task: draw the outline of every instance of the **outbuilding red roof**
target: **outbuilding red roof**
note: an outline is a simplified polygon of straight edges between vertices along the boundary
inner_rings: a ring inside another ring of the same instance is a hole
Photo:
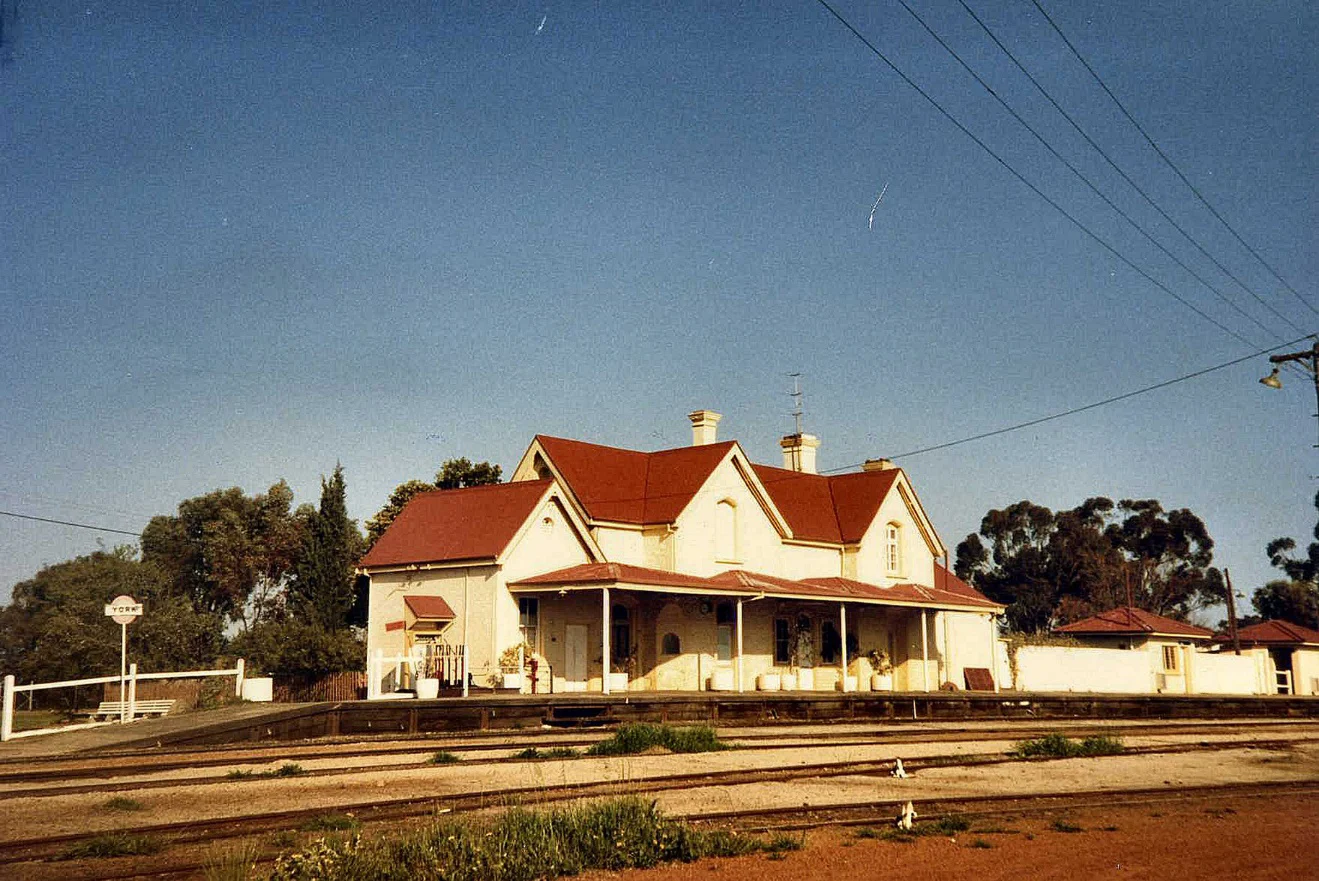
[[[432,596],[413,595],[404,597],[405,604],[415,617],[420,619],[441,620],[454,620],[455,614],[450,606],[442,597]]]
[[[1134,607],[1120,607],[1070,624],[1054,628],[1055,632],[1074,635],[1100,635],[1155,634],[1207,640],[1214,636],[1211,630]]]
[[[536,480],[450,490],[440,490],[419,494],[409,502],[358,565],[364,568],[463,560],[493,559],[502,552],[541,500],[553,481]]]
[[[1319,632],[1300,625],[1275,619],[1262,622],[1238,629],[1238,639],[1242,644],[1259,645],[1319,645]],[[1215,639],[1220,642],[1231,642],[1231,637],[1220,633]]]
[[[538,435],[536,440],[592,519],[640,525],[672,522],[678,517],[719,463],[734,446],[734,441],[685,447],[647,453],[572,440]]]

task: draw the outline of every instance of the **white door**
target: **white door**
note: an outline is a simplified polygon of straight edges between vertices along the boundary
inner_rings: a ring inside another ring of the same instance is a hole
[[[565,626],[564,649],[565,653],[564,676],[564,691],[585,691],[587,687],[587,657],[588,629],[586,625],[576,625],[570,624]]]

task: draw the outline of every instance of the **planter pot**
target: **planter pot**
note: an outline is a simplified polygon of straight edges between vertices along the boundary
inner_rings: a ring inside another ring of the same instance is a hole
[[[718,669],[713,671],[710,677],[710,691],[725,691],[732,692],[735,688],[735,679],[733,670],[729,669]]]
[[[815,689],[815,681],[814,670],[811,668],[801,668],[797,675],[798,685],[801,691],[810,691]]]
[[[839,690],[845,693],[856,693],[859,689],[859,682],[856,676],[847,675],[839,679],[836,686]]]
[[[247,701],[258,702],[271,702],[273,698],[273,679],[268,677],[245,678],[242,687],[242,698]]]
[[[623,673],[610,673],[608,681],[611,693],[624,693],[628,691],[629,687],[629,675],[624,671]]]
[[[796,674],[787,673],[780,676],[781,691],[796,691],[798,687],[798,678]]]
[[[870,682],[872,691],[892,691],[893,687],[893,679],[891,673],[882,674],[876,673],[871,675]]]
[[[523,677],[521,673],[502,673],[502,688],[509,690],[521,690],[523,682]]]
[[[758,690],[771,692],[780,690],[781,686],[781,678],[780,674],[774,673],[764,673],[759,676],[757,680],[757,686]]]
[[[438,678],[418,678],[416,681],[416,695],[418,699],[434,699],[438,697],[440,682]]]

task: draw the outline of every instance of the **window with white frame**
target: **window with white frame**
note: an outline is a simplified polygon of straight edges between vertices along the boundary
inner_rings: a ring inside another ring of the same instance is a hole
[[[902,533],[901,526],[896,523],[888,523],[885,530],[885,551],[886,571],[892,575],[900,574],[903,570],[902,563]]]
[[[519,626],[523,641],[532,647],[533,651],[539,650],[538,638],[539,620],[539,599],[534,597],[519,597]]]
[[[1171,645],[1162,646],[1163,663],[1164,672],[1175,673],[1179,671],[1179,663],[1180,651],[1179,646]]]
[[[715,551],[716,561],[738,562],[737,508],[736,503],[729,499],[724,499],[717,503],[715,514]]]

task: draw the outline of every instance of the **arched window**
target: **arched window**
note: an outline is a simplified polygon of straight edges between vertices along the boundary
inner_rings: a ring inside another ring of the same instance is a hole
[[[681,654],[680,639],[678,635],[674,633],[667,633],[663,635],[661,645],[661,652],[663,655],[670,656]]]
[[[900,574],[903,570],[901,526],[897,523],[890,523],[886,525],[885,536],[885,551],[886,571],[892,575]]]
[[[735,562],[739,560],[738,554],[737,511],[736,503],[729,499],[724,499],[717,503],[715,514],[715,552],[716,560],[721,561]]]

